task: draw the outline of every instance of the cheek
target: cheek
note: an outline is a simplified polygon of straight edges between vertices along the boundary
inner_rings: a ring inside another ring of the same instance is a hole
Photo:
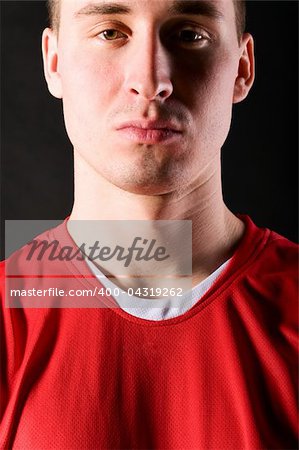
[[[234,88],[237,70],[237,61],[235,56],[229,53],[225,54],[224,51],[222,55],[213,55],[200,65],[196,82],[197,86],[198,94],[195,98],[196,106],[199,109],[204,108],[207,112],[209,117],[214,117],[218,120],[229,118],[231,114]]]
[[[190,87],[193,86],[193,94],[192,98],[194,103],[209,104],[214,104],[215,108],[223,106],[228,103],[232,104],[233,89],[237,71],[237,60],[235,55],[220,48],[213,52],[207,53],[202,55],[187,65],[186,69],[182,75],[182,80],[185,80],[185,85],[187,80]],[[194,91],[196,91],[196,95],[194,95]]]
[[[101,58],[101,62],[90,55],[78,55],[74,53],[69,55],[63,59],[64,63],[61,68],[61,72],[63,91],[63,104],[66,128],[73,145],[78,145],[87,144],[88,140],[92,140],[97,135],[105,131],[100,129],[104,126],[104,120],[111,105],[117,94],[120,81],[117,75],[117,72],[110,62]]]
[[[201,149],[202,158],[210,158],[213,154],[217,153],[222,146],[228,134],[231,122],[232,108],[232,102],[236,70],[236,58],[232,55],[223,53],[221,55],[215,54],[204,59],[198,60],[196,65],[189,66],[189,82],[186,84],[186,73],[181,73],[181,99],[185,99],[188,108],[191,112],[194,119],[194,138],[197,146]]]
[[[69,61],[65,66],[62,72],[63,94],[65,100],[77,103],[89,105],[91,107],[100,100],[100,104],[106,103],[107,100],[111,99],[112,95],[116,92],[119,81],[117,75],[117,71],[112,67],[111,63],[101,60],[101,62],[86,57],[85,59],[77,61]]]

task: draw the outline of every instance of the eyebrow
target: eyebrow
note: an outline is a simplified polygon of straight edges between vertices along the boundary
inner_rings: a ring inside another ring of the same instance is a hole
[[[130,14],[132,11],[130,7],[123,4],[120,4],[112,2],[111,3],[93,4],[92,3],[88,4],[81,9],[77,12],[76,11],[75,16],[88,15],[103,15],[126,14]]]
[[[179,0],[181,1],[174,2],[172,6],[169,8],[168,13],[172,14],[201,15],[220,20],[224,18],[223,14],[222,14],[210,0]]]
[[[201,15],[220,20],[223,19],[223,15],[210,0],[177,0],[169,7],[168,12],[171,15],[176,15],[180,14],[187,15]],[[127,15],[132,14],[132,10],[129,6],[122,3],[112,2],[108,3],[90,3],[85,6],[75,13],[76,17],[92,15]]]

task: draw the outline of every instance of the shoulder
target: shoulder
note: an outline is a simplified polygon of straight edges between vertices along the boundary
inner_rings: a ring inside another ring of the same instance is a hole
[[[239,215],[246,225],[246,231],[240,246],[237,252],[238,261],[239,265],[245,265],[245,272],[249,273],[253,272],[264,278],[268,276],[274,275],[282,277],[291,276],[296,276],[298,269],[298,254],[299,246],[278,233],[267,228],[257,226],[248,215]]]
[[[244,291],[251,300],[251,305],[257,308],[266,320],[269,320],[273,325],[273,319],[277,320],[280,325],[284,324],[284,328],[295,330],[297,325],[298,309],[298,245],[273,231],[269,231],[268,236],[262,248],[256,255],[252,263],[248,269],[243,275],[242,284]]]
[[[289,277],[293,277],[297,280],[298,270],[298,266],[299,246],[286,238],[273,231],[271,231],[262,252],[257,257],[256,263],[259,267],[259,269],[265,276],[270,275],[282,278]]]
[[[19,292],[23,289],[24,298],[28,299],[27,290],[44,286],[52,279],[48,277],[58,276],[66,272],[67,267],[64,261],[56,257],[52,257],[60,245],[59,238],[56,237],[56,233],[64,226],[64,222],[56,227],[45,231],[36,236],[20,248],[15,251],[6,259],[0,262],[0,295],[2,307],[5,314],[13,314],[13,309],[22,307],[19,303],[20,297]],[[34,315],[31,311],[30,318]],[[10,295],[12,291],[15,295]]]
[[[57,256],[61,244],[60,239],[61,232],[65,227],[65,221],[55,228],[51,228],[35,236],[24,245],[15,251],[5,260],[0,263],[0,274],[2,282],[6,278],[15,276],[24,278],[31,275],[38,276],[46,272],[55,271],[60,260]]]
[[[248,216],[242,218],[246,224],[246,232],[240,247],[236,255],[234,265],[237,275],[236,282],[232,288],[245,300],[248,307],[255,311],[259,311],[259,315],[272,321],[274,316],[282,323],[294,323],[298,315],[298,245],[277,233],[267,228],[258,227]]]

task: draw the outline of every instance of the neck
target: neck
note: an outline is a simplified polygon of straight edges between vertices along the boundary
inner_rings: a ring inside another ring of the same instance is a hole
[[[196,284],[205,278],[231,257],[244,232],[244,224],[225,205],[222,194],[220,157],[203,170],[199,178],[193,184],[178,191],[160,195],[142,195],[130,193],[118,188],[104,179],[82,160],[75,159],[75,203],[69,220],[192,220],[192,252],[193,284]]]

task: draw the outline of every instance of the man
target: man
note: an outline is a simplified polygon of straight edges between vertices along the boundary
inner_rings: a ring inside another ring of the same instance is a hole
[[[39,237],[36,243],[57,242],[61,250],[76,248],[93,240],[85,221],[148,221],[155,237],[162,238],[158,221],[192,221],[192,295],[175,309],[167,303],[158,308],[150,308],[148,298],[139,298],[142,308],[122,306],[122,299],[101,298],[104,304],[97,308],[100,295],[96,290],[90,308],[59,308],[71,289],[78,293],[80,288],[121,287],[125,301],[130,289],[137,290],[136,265],[130,266],[124,277],[112,265],[74,258],[51,260],[52,247],[47,247],[40,258],[26,245],[6,261],[6,306],[3,310],[3,330],[7,365],[3,366],[3,419],[2,432],[4,448],[67,448],[218,449],[297,448],[296,381],[296,275],[297,247],[271,230],[257,228],[247,216],[234,216],[222,200],[220,152],[230,126],[232,106],[246,97],[254,81],[253,38],[243,31],[244,4],[237,1],[120,0],[114,1],[61,0],[51,3],[52,27],[43,32],[43,50],[45,74],[50,92],[62,100],[67,131],[74,148],[75,164],[75,201],[71,215],[63,224]],[[50,299],[49,308],[29,308],[21,293],[37,288],[49,294],[54,279],[64,298]],[[9,281],[11,277],[19,290],[21,306],[13,303]],[[168,270],[180,278],[178,257],[167,261]],[[155,277],[144,287],[158,290]],[[84,226],[75,228],[79,220]]]

